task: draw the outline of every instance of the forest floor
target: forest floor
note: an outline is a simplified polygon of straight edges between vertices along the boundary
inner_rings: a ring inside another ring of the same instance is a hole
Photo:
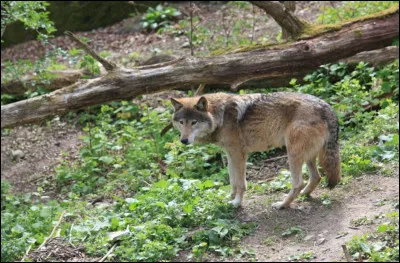
[[[250,260],[265,261],[287,261],[296,260],[319,261],[344,261],[342,246],[355,235],[361,235],[375,229],[381,222],[380,214],[388,213],[399,200],[399,180],[398,167],[393,167],[394,173],[390,176],[367,174],[352,180],[346,185],[341,185],[332,190],[319,187],[313,194],[313,198],[303,201],[298,200],[294,202],[292,208],[280,211],[271,209],[271,203],[283,199],[282,192],[266,195],[261,195],[248,191],[242,208],[237,209],[236,214],[238,220],[245,222],[255,222],[257,226],[253,233],[241,240],[241,247],[254,250],[254,255],[238,258],[227,258],[223,259],[211,254],[204,257],[201,261],[246,261]],[[13,187],[14,193],[29,193],[38,191],[39,186],[50,199],[57,198],[57,194],[51,186],[51,182],[55,167],[63,160],[73,161],[77,158],[82,141],[78,137],[84,134],[77,121],[55,118],[51,122],[36,124],[22,125],[1,134],[1,179],[6,179]],[[188,48],[180,48],[186,40],[185,37],[174,38],[170,37],[161,37],[157,34],[129,33],[119,34],[113,33],[124,27],[132,18],[113,26],[88,32],[78,33],[92,39],[91,45],[98,51],[105,50],[112,52],[112,60],[120,62],[122,58],[133,52],[137,52],[144,58],[148,58],[160,51],[177,55],[188,55]],[[27,58],[34,60],[44,54],[45,49],[35,40],[2,50],[1,65],[8,59]],[[272,162],[254,164],[256,168],[249,168],[248,181],[258,183],[275,175],[280,168],[289,168],[285,157]],[[296,14],[312,22],[318,16],[320,6],[300,2]],[[211,21],[218,18],[219,6],[206,5],[200,7],[200,16]],[[259,38],[266,29],[275,34],[280,29],[271,18],[264,24],[260,23],[256,30]],[[51,40],[54,45],[69,48],[72,44],[64,35]],[[177,260],[186,262],[188,253],[181,252]],[[292,233],[283,234],[289,229],[293,229]],[[130,65],[131,62],[124,62],[126,67]],[[337,4],[331,0],[329,4]],[[329,199],[328,203],[322,201]]]

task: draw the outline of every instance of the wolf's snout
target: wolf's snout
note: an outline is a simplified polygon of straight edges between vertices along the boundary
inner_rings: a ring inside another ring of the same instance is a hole
[[[187,145],[189,142],[188,138],[184,138],[180,140],[183,144]]]

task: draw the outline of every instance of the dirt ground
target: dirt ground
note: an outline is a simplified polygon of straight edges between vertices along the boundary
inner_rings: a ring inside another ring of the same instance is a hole
[[[254,249],[254,255],[241,257],[230,257],[223,259],[213,254],[206,255],[201,261],[212,262],[218,261],[229,262],[247,262],[253,259],[259,262],[280,262],[295,261],[293,258],[307,252],[312,252],[312,257],[305,259],[297,259],[296,261],[331,262],[341,262],[346,261],[343,252],[342,245],[351,240],[354,235],[360,236],[366,233],[376,232],[378,225],[382,224],[384,219],[377,217],[381,214],[391,213],[399,201],[399,180],[398,167],[394,167],[395,174],[389,177],[373,174],[368,174],[355,178],[346,185],[341,185],[332,190],[320,186],[313,192],[312,197],[305,201],[295,200],[291,205],[291,209],[277,210],[272,208],[271,204],[284,198],[283,192],[262,195],[258,194],[246,194],[242,208],[237,208],[236,217],[240,222],[252,222],[256,223],[255,231],[241,240],[240,246],[249,251]],[[281,234],[291,228],[298,228],[302,230],[299,234],[286,237]],[[182,251],[178,257],[178,262],[193,261],[188,258],[189,251]],[[364,217],[368,218],[368,224],[354,224]],[[324,195],[330,198],[331,204],[327,205],[322,202]],[[267,178],[271,176],[268,172],[263,175]],[[281,168],[285,168],[288,164],[283,164]]]
[[[1,140],[1,179],[5,179],[12,185],[15,192],[22,193],[31,193],[37,191],[38,186],[45,186],[43,195],[51,197],[56,197],[54,186],[47,184],[54,173],[54,169],[62,160],[71,162],[76,159],[80,147],[82,143],[79,137],[84,134],[80,127],[61,121],[57,117],[45,124],[25,125],[14,128],[2,133]]]
[[[238,218],[243,221],[257,222],[258,226],[254,234],[243,239],[241,244],[248,249],[254,249],[258,261],[288,261],[290,256],[295,256],[311,250],[314,258],[306,261],[322,261],[331,262],[344,260],[342,246],[355,235],[361,235],[367,232],[374,232],[381,221],[373,218],[381,213],[385,214],[393,209],[393,204],[399,201],[399,179],[398,174],[393,177],[384,177],[380,175],[367,175],[354,179],[350,184],[331,190],[318,188],[313,194],[314,198],[308,201],[302,202],[297,201],[293,203],[291,209],[277,211],[271,208],[271,203],[283,199],[283,194],[268,196],[253,195],[248,197],[243,209],[238,212]],[[282,232],[292,227],[299,227],[304,232],[298,237],[282,238]],[[364,216],[374,221],[368,225],[353,226],[350,221],[359,219]],[[319,198],[325,194],[329,195],[332,200],[332,204],[328,206],[323,204]],[[270,245],[266,242],[266,238],[271,241]]]
[[[340,186],[331,191],[320,187],[313,193],[314,199],[301,202],[297,200],[290,209],[276,211],[271,208],[271,203],[282,200],[284,194],[280,192],[270,195],[246,194],[243,207],[237,210],[237,218],[244,222],[257,222],[257,227],[254,233],[241,240],[241,246],[255,251],[255,258],[259,261],[288,261],[290,257],[312,250],[314,258],[310,261],[344,261],[341,245],[348,241],[354,236],[376,229],[380,219],[374,219],[372,224],[353,227],[351,220],[366,216],[370,219],[379,214],[388,212],[394,203],[399,201],[399,180],[398,172],[389,178],[381,175],[365,175],[351,181],[348,185]],[[71,162],[77,157],[81,143],[79,136],[84,134],[81,127],[56,119],[46,123],[26,125],[2,132],[1,139],[1,179],[6,179],[12,184],[14,192],[25,193],[35,192],[49,180],[61,158]],[[123,25],[122,22],[111,29],[101,29],[81,34],[92,38],[96,50],[110,49],[114,51],[115,58],[122,57],[134,51],[139,51],[150,56],[156,48],[162,50],[172,49],[183,43],[183,38],[174,42],[167,38],[162,39],[154,35],[145,36],[141,33],[131,34],[115,34],[111,37],[106,33]],[[282,158],[264,163],[257,163],[248,173],[248,179],[253,182],[259,182],[275,175],[280,168],[287,168],[286,158]],[[25,50],[31,55],[41,53],[27,48],[27,44],[40,50],[40,44],[24,43],[2,51],[2,64],[6,59],[25,58],[37,58],[22,54]],[[317,16],[320,6],[311,6],[304,1],[299,3],[296,13],[312,22]],[[291,227],[301,228],[301,236],[282,237],[282,233]],[[67,47],[69,43],[64,36],[54,39],[54,44]],[[57,196],[54,187],[45,187],[44,195],[53,198]],[[268,28],[276,30],[276,23],[270,19],[266,25],[256,30],[260,32]],[[332,201],[332,205],[324,205],[319,197],[328,195]],[[202,259],[205,261],[222,260],[211,255]],[[228,258],[224,261],[246,261],[250,259],[245,257],[241,259]],[[180,54],[187,53],[187,49],[179,48],[176,53]],[[186,255],[183,251],[180,256],[180,261],[186,261]],[[336,5],[338,1],[327,1],[327,5]],[[212,12],[203,12],[205,16],[214,16]]]

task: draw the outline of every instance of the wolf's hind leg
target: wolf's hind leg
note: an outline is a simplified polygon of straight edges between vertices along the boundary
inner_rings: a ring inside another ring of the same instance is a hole
[[[308,161],[307,164],[308,168],[310,172],[310,177],[308,182],[306,186],[299,194],[310,195],[313,190],[317,187],[321,179],[321,177],[318,171],[316,163],[316,157],[315,157],[311,159],[313,160]]]
[[[306,193],[311,192],[316,186],[320,179],[315,163],[316,156],[321,149],[323,147],[327,132],[325,123],[321,121],[311,122],[305,122],[301,120],[293,123],[288,128],[286,132],[286,145],[288,153],[290,169],[292,178],[292,189],[282,203],[273,206],[277,208],[284,208],[289,207],[290,203],[294,200],[303,188],[302,173],[301,175],[302,165],[306,160],[312,174],[309,182],[303,192]],[[311,159],[312,163],[309,163]]]
[[[297,157],[289,155],[289,163],[291,175],[292,188],[288,194],[285,198],[283,202],[279,202],[272,204],[273,208],[280,209],[287,208],[289,207],[291,202],[296,198],[304,186],[302,178],[302,169],[303,159],[301,158],[295,158]]]

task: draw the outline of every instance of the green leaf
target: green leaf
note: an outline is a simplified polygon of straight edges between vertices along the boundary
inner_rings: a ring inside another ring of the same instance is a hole
[[[104,162],[102,163],[110,164],[114,161],[113,157],[109,156],[103,156],[99,158],[99,161]]]
[[[389,82],[384,82],[383,81],[382,86],[381,88],[384,93],[390,93],[391,91],[391,86]]]
[[[48,208],[43,208],[40,212],[40,217],[41,217],[45,218],[50,217],[51,213],[50,209]]]
[[[370,247],[366,244],[362,242],[360,242],[360,246],[363,252],[366,253],[370,254],[371,252]]]
[[[186,214],[190,214],[193,210],[193,205],[191,204],[184,204],[186,205],[182,206],[182,208]]]
[[[132,198],[126,198],[125,200],[128,204],[140,202],[136,199]]]
[[[116,218],[112,218],[111,221],[111,229],[115,230],[118,229],[119,224],[119,220]]]
[[[377,231],[380,233],[387,231],[388,229],[389,228],[387,224],[381,224],[380,226],[379,224]]]

